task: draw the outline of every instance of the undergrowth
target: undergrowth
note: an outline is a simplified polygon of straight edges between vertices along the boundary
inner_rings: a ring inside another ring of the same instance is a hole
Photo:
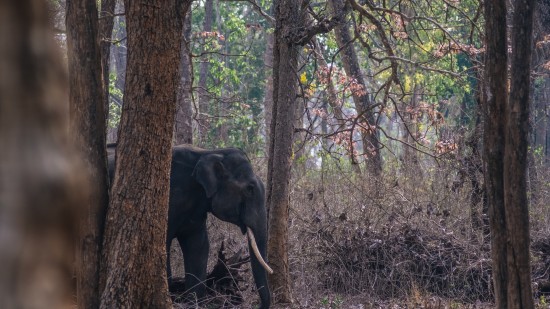
[[[460,176],[459,167],[454,160],[441,161],[437,164],[418,163],[414,166],[404,166],[398,162],[387,162],[383,178],[368,177],[352,172],[350,168],[331,161],[321,169],[296,167],[291,184],[291,205],[289,223],[289,258],[294,301],[293,308],[492,308],[492,294],[490,240],[486,230],[472,223],[472,211],[481,214],[482,204],[471,206],[472,189],[467,181],[457,186]],[[550,216],[550,188],[548,168],[540,166],[529,175],[530,188],[533,285],[538,308],[548,308],[548,298],[550,294]],[[211,259],[209,265],[214,265],[216,251],[222,241],[226,240],[228,251],[247,250],[244,237],[235,226],[210,218]],[[248,264],[243,265],[246,283],[239,283],[244,302],[236,307],[249,308],[258,304]],[[265,176],[265,161],[255,158],[260,176]],[[218,299],[224,295],[214,294]]]

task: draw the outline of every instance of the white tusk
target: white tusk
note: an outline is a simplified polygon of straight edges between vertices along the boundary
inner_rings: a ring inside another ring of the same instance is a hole
[[[255,255],[259,262],[262,266],[269,274],[273,274],[273,271],[269,266],[264,260],[261,255],[257,246],[256,241],[254,235],[252,231],[248,226],[247,228],[247,234],[249,238],[254,255]]]

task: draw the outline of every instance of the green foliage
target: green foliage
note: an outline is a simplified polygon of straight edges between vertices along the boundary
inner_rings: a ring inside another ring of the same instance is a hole
[[[123,95],[122,91],[115,86],[116,82],[116,74],[112,73],[109,76],[109,105],[108,128],[114,128],[118,127],[120,120],[121,112],[121,108],[123,100]]]
[[[539,306],[542,308],[547,308],[548,304],[548,302],[545,296],[543,295],[541,295],[539,299]]]
[[[265,21],[258,15],[250,11],[250,7],[241,3],[225,2],[215,3],[215,16],[223,16],[220,20],[214,19],[211,33],[205,33],[201,31],[204,15],[203,3],[198,3],[193,12],[193,41],[191,46],[193,54],[202,56],[193,58],[193,65],[195,77],[194,82],[198,82],[200,62],[206,61],[209,65],[207,80],[207,91],[211,96],[208,112],[212,117],[205,147],[220,147],[231,146],[258,152],[263,148],[264,138],[262,134],[263,112],[263,101],[265,89],[265,78],[266,70],[263,58],[266,43],[265,38],[267,31]],[[222,140],[221,130],[227,130],[227,140]]]
[[[323,308],[330,309],[337,309],[342,308],[343,302],[342,298],[341,297],[337,295],[338,296],[332,297],[326,296],[320,300],[320,303]]]

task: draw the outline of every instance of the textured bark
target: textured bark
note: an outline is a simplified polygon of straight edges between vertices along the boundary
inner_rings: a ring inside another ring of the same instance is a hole
[[[532,47],[533,16],[535,0],[518,0],[515,4],[513,22],[511,68],[511,80],[509,101],[507,112],[506,143],[504,161],[504,172],[505,212],[507,232],[507,274],[508,308],[518,308],[527,309],[534,308],[533,296],[531,284],[530,249],[529,222],[529,202],[527,196],[527,169],[528,165],[527,154],[529,132],[530,96],[530,71]]]
[[[275,14],[276,22],[274,47],[273,76],[273,103],[269,152],[267,190],[267,204],[269,211],[269,225],[268,258],[275,273],[269,277],[275,303],[288,303],[292,302],[290,289],[291,285],[288,260],[288,230],[289,206],[289,187],[292,158],[292,148],[295,113],[296,109],[294,105],[296,101],[297,89],[297,69],[299,47],[293,43],[287,35],[294,28],[300,25],[301,18],[297,1],[293,0],[280,0],[275,2]]]
[[[157,1],[144,3],[127,0],[125,4],[128,39],[128,64],[125,91],[125,102],[122,112],[118,146],[116,150],[116,167],[111,192],[111,201],[107,216],[104,247],[107,259],[107,279],[101,302],[101,308],[164,308],[171,307],[165,270],[166,262],[165,248],[171,159],[171,147],[174,125],[177,87],[179,83],[179,70],[180,56],[182,23],[188,3]]]
[[[73,306],[71,279],[77,228],[75,222],[80,203],[86,196],[86,185],[76,156],[70,150],[68,132],[68,91],[64,63],[59,55],[58,42],[53,39],[53,33],[49,27],[49,9],[46,1],[22,0],[18,1],[0,1],[0,73],[0,146],[0,234],[0,308],[65,308]]]
[[[198,120],[199,134],[199,145],[205,145],[210,127],[208,117],[208,113],[210,96],[207,90],[207,77],[209,66],[208,58],[204,55],[201,58],[198,86],[199,108]],[[213,0],[205,0],[205,16],[203,26],[203,32],[208,32],[212,31],[213,13]],[[204,48],[201,50],[204,52]]]
[[[68,59],[71,130],[75,144],[85,159],[85,167],[81,172],[90,179],[90,194],[88,198],[82,201],[84,212],[79,223],[79,245],[77,253],[77,302],[79,308],[98,308],[100,301],[99,283],[101,251],[105,213],[108,203],[108,182],[106,158],[106,105],[103,99],[104,94],[101,64],[101,58],[98,37],[98,16],[95,0],[69,0],[66,9],[67,49]]]
[[[368,123],[369,127],[375,125],[374,111],[372,109],[372,103],[367,93],[367,89],[365,79],[359,65],[358,57],[353,44],[349,28],[350,24],[349,19],[346,19],[346,22],[336,26],[334,30],[335,35],[338,46],[341,50],[341,59],[347,76],[353,78],[357,83],[363,87],[365,94],[361,96],[354,91],[353,96],[354,105],[361,123]],[[376,130],[373,132],[361,131],[363,147],[363,152],[369,159],[367,162],[367,168],[370,173],[375,176],[380,176],[382,172],[382,160],[380,152],[380,145],[377,135]],[[330,0],[330,4],[335,15],[345,10],[344,0]]]
[[[485,31],[486,51],[485,60],[484,95],[484,166],[485,182],[489,211],[491,238],[492,269],[496,309],[507,308],[507,295],[506,232],[504,194],[504,178],[503,180],[506,113],[505,109],[507,102],[507,47],[506,24],[506,0],[488,0],[483,3],[486,23]]]
[[[188,10],[183,27],[183,38],[181,47],[180,86],[177,99],[177,107],[175,125],[175,139],[176,145],[184,143],[192,144],[193,140],[192,117],[192,85],[193,77],[191,53],[189,44],[191,39],[191,10]]]

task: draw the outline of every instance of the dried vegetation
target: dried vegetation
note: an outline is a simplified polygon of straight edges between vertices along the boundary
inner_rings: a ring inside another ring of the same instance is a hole
[[[384,180],[365,178],[353,172],[344,172],[345,168],[337,164],[324,165],[322,170],[296,167],[291,194],[290,243],[290,264],[295,302],[293,308],[492,308],[490,242],[482,229],[473,227],[470,215],[471,187],[467,181],[457,188],[457,179],[461,176],[456,161],[440,161],[439,166],[409,166],[405,168],[399,164],[385,174]],[[530,174],[531,194],[532,261],[534,285],[540,308],[545,308],[544,300],[550,296],[550,208],[549,170],[535,166]],[[202,302],[202,308],[249,308],[255,304],[257,296],[247,263],[240,263],[237,274],[229,275],[234,291],[210,288],[210,299]],[[209,271],[215,267],[221,243],[225,240],[225,256],[235,258],[235,253],[242,252],[239,260],[246,259],[247,251],[244,238],[237,228],[212,218],[209,222],[212,254]]]

